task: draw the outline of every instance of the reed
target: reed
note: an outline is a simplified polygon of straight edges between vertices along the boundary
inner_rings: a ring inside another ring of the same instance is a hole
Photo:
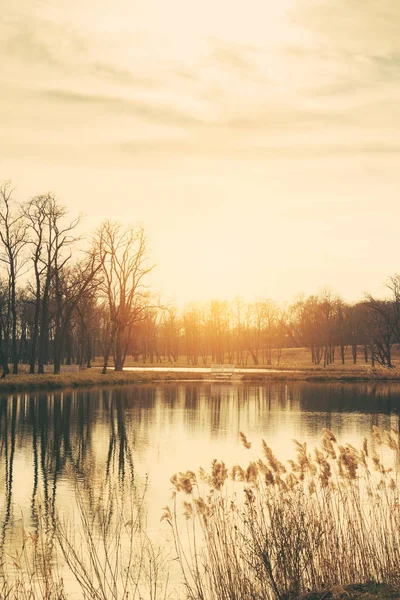
[[[372,448],[365,439],[363,445],[358,449],[349,444],[340,444],[332,432],[325,430],[319,447],[310,452],[306,444],[295,441],[296,458],[285,465],[280,462],[266,442],[262,441],[261,454],[254,456],[251,443],[242,432],[241,441],[252,457],[246,465],[234,465],[230,470],[222,461],[214,460],[209,471],[178,473],[171,480],[174,490],[172,506],[166,507],[163,516],[171,526],[188,597],[192,600],[286,600],[298,598],[310,591],[326,594],[339,587],[370,582],[387,585],[396,590],[400,590],[400,511],[398,474],[399,468],[399,434],[394,431],[382,432],[374,428]],[[186,517],[186,526],[182,526],[181,509]]]

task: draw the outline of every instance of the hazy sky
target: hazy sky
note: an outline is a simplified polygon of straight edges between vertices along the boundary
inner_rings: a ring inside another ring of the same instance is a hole
[[[0,34],[0,180],[13,179],[19,201],[51,189],[73,213],[85,211],[87,232],[107,217],[145,225],[156,269],[152,283],[166,297],[184,301],[241,295],[246,299],[262,296],[290,300],[298,292],[312,293],[327,285],[351,301],[368,291],[381,294],[386,276],[400,271],[399,233],[400,221],[400,1],[394,0],[3,0]]]

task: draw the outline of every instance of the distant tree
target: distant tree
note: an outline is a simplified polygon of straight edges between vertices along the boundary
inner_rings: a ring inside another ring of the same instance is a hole
[[[253,303],[247,305],[245,324],[245,336],[247,348],[251,355],[254,365],[259,365],[259,355],[262,333],[264,325],[264,308],[263,303],[260,301]]]
[[[338,299],[335,297],[330,289],[325,289],[319,297],[319,301],[321,316],[320,326],[322,335],[324,349],[323,353],[324,359],[324,367],[334,362],[334,358],[335,348],[333,340],[333,334],[337,313],[337,309]]]
[[[197,365],[199,360],[200,352],[201,326],[201,316],[198,307],[194,305],[190,305],[185,308],[183,315],[183,326],[185,341],[185,348],[188,364]]]
[[[343,365],[345,364],[345,358],[348,346],[347,342],[349,338],[348,334],[350,329],[349,324],[349,316],[350,318],[349,308],[341,298],[337,298],[336,305],[336,310],[334,322],[333,341],[334,344],[338,345],[340,352],[340,358]]]
[[[163,343],[164,349],[164,357],[167,356],[170,363],[178,361],[179,355],[179,344],[182,327],[181,328],[182,323],[177,308],[172,303],[168,306],[166,306],[162,316]]]
[[[357,364],[358,351],[361,344],[366,349],[368,348],[367,329],[367,323],[368,309],[365,303],[360,302],[348,307],[347,311],[346,330],[346,334],[348,337],[351,348],[353,364]]]
[[[280,319],[280,312],[276,303],[269,299],[268,299],[263,302],[263,332],[265,355],[265,361],[267,365],[272,365],[272,348],[275,346],[277,350],[281,347],[278,341],[277,331]],[[276,357],[280,360],[280,355]]]
[[[375,299],[371,294],[366,294],[366,305],[369,310],[369,318],[367,322],[368,333],[369,333],[372,358],[382,365],[391,368],[393,367],[392,360],[392,348],[394,344],[400,342],[400,275],[396,274],[389,279],[387,287],[391,293],[391,298],[384,300]]]
[[[296,341],[297,345],[309,348],[311,352],[311,359],[314,364],[320,364],[324,354],[324,349],[325,343],[323,325],[323,315],[321,309],[320,300],[317,296],[313,295],[306,298],[300,297],[294,304],[290,306],[286,316],[286,325],[292,339]]]
[[[232,324],[236,356],[236,361],[238,365],[246,365],[248,352],[245,347],[245,331],[246,329],[245,324],[246,306],[242,299],[238,295],[234,300],[232,306]]]
[[[228,303],[223,301],[216,300],[212,300],[209,305],[207,321],[207,329],[210,340],[210,344],[212,359],[219,363],[223,363],[224,361],[226,343],[229,330],[229,318]]]
[[[136,326],[132,330],[136,339],[136,344],[132,340],[131,353],[134,354],[138,357],[140,347],[144,364],[148,356],[151,363],[153,363],[155,357],[157,364],[162,362],[160,351],[160,333],[162,329],[162,321],[165,312],[162,307],[149,307],[143,320],[135,325]]]

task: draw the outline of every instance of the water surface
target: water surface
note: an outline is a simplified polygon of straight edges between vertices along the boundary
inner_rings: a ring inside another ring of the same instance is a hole
[[[145,499],[148,515],[147,525],[150,536],[162,544],[165,536],[165,524],[160,524],[161,509],[170,500],[170,476],[177,471],[207,467],[213,458],[223,459],[230,465],[249,460],[249,453],[240,445],[238,432],[243,431],[253,443],[252,456],[257,455],[260,439],[264,438],[282,461],[294,457],[292,438],[307,442],[310,447],[318,443],[323,428],[329,428],[344,442],[360,445],[364,437],[370,438],[373,425],[386,429],[399,429],[400,385],[395,383],[324,384],[299,382],[271,384],[222,382],[174,382],[162,384],[130,385],[119,388],[21,394],[0,397],[0,552],[12,547],[21,518],[27,528],[35,526],[39,504],[49,517],[58,511],[67,514],[73,504],[77,482],[86,490],[87,498],[95,497],[106,481],[118,484],[120,489],[144,486],[145,480],[149,481]]]

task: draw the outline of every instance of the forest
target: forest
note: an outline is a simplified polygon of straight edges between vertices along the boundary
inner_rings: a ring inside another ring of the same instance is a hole
[[[107,219],[88,239],[77,234],[82,217],[70,217],[66,209],[52,193],[35,196],[23,204],[16,202],[13,185],[8,181],[0,184],[0,360],[3,378],[11,372],[45,373],[45,365],[51,365],[55,374],[60,373],[61,365],[75,364],[89,369],[100,356],[104,374],[109,366],[121,372],[128,356],[138,363],[176,363],[181,356],[191,366],[227,361],[239,365],[279,365],[282,349],[302,347],[309,349],[310,364],[327,366],[335,362],[367,362],[393,368],[392,348],[400,341],[400,276],[396,274],[387,279],[387,298],[379,299],[367,294],[356,303],[349,304],[328,289],[311,296],[298,296],[296,300],[283,306],[268,298],[246,304],[239,296],[232,301],[211,300],[204,304],[191,303],[179,311],[173,303],[163,303],[149,285],[149,275],[153,269],[144,227],[128,227]]]

